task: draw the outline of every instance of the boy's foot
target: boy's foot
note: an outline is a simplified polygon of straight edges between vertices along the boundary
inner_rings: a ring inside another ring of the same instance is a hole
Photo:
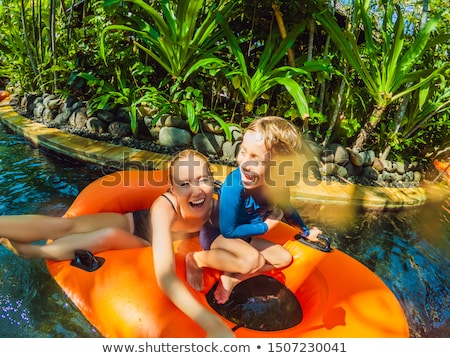
[[[217,303],[220,304],[225,304],[228,300],[233,290],[233,289],[241,280],[238,279],[231,276],[226,275],[222,275],[214,292],[214,297]]]
[[[185,260],[186,264],[186,280],[191,287],[197,291],[202,291],[204,287],[203,274],[203,269],[198,266],[195,260],[194,256],[194,252],[189,252],[186,256]]]

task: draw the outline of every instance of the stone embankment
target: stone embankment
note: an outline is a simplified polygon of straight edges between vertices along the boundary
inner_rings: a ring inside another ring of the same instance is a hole
[[[129,128],[129,119],[123,111],[111,112],[105,111],[97,112],[95,116],[88,115],[89,111],[85,104],[70,97],[65,100],[60,99],[52,95],[46,95],[41,97],[24,96],[15,111],[9,104],[3,103],[0,109],[0,118],[3,123],[14,131],[23,135],[36,146],[56,153],[116,169],[138,168],[149,169],[158,169],[165,166],[173,153],[182,148],[193,147],[211,157],[216,178],[221,181],[235,166],[234,159],[242,137],[242,131],[237,126],[232,129],[233,138],[228,142],[216,124],[209,123],[201,134],[191,135],[183,122],[175,116],[163,116],[155,125],[148,125],[151,121],[151,115],[143,113],[136,133],[133,137]],[[426,201],[426,191],[417,185],[421,173],[410,168],[402,168],[399,164],[377,161],[373,153],[355,153],[337,144],[323,149],[313,142],[306,142],[301,176],[295,176],[292,191],[294,200],[308,200],[332,203],[353,204],[367,208],[383,209],[407,207],[421,205]],[[393,175],[395,167],[395,176],[390,185],[386,185],[388,176]],[[293,178],[288,178],[289,182],[293,184]]]

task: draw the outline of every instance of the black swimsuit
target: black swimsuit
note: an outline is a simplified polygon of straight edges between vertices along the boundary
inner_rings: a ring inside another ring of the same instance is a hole
[[[134,230],[133,235],[134,235],[147,241],[151,242],[150,221],[150,209],[143,209],[145,210],[140,210],[132,212],[134,225]],[[175,212],[177,212],[173,203],[164,193],[162,196],[167,199],[170,203]]]

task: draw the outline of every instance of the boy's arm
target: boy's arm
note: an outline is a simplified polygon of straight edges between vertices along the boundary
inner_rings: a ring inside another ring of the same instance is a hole
[[[311,234],[309,229],[294,206],[292,204],[290,200],[290,192],[288,188],[284,191],[280,192],[281,204],[279,203],[278,205],[283,211],[285,219],[289,225],[299,228],[302,232],[302,234],[307,237]]]
[[[220,206],[220,230],[223,236],[227,238],[241,238],[256,235],[261,235],[268,231],[268,225],[264,222],[255,223],[238,225],[238,220],[241,206],[244,205],[242,198],[242,186],[236,181],[236,177],[232,178],[227,178],[221,188],[219,204]]]

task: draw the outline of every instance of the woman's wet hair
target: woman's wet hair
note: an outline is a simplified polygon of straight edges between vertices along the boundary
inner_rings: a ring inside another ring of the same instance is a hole
[[[169,164],[168,173],[169,177],[169,181],[173,184],[174,172],[174,167],[176,163],[177,162],[181,160],[190,159],[195,157],[199,158],[204,161],[207,166],[208,172],[211,176],[212,178],[212,171],[207,157],[201,153],[193,149],[186,149],[181,151],[174,155]]]

